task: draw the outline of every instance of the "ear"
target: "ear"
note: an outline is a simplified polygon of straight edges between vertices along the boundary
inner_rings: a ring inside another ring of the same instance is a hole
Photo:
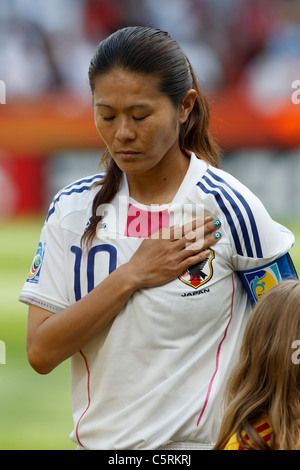
[[[183,99],[181,106],[180,104],[179,115],[179,120],[180,124],[185,123],[194,106],[195,101],[197,96],[197,94],[196,90],[192,89],[190,89],[185,95]]]

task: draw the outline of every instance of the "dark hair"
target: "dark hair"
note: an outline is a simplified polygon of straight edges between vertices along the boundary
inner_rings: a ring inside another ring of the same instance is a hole
[[[176,41],[165,31],[138,26],[120,29],[101,42],[98,46],[91,61],[89,69],[89,80],[92,93],[95,86],[95,79],[100,75],[110,71],[114,67],[120,67],[136,73],[147,74],[158,77],[160,91],[168,96],[176,108],[182,103],[184,96],[188,90],[193,89],[197,90],[197,97],[193,109],[185,123],[181,125],[179,140],[179,145],[185,150],[194,152],[198,156],[214,166],[219,166],[220,151],[218,147],[211,137],[209,130],[209,108],[205,97],[199,86],[190,62]],[[90,242],[94,236],[101,217],[97,216],[97,208],[102,204],[110,202],[118,191],[122,172],[116,164],[106,148],[103,154],[100,165],[105,167],[106,175],[100,182],[101,188],[95,197],[93,204],[91,222],[83,236],[83,241]]]

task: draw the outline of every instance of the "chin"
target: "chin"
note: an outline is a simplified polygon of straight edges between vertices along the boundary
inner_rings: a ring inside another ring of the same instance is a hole
[[[144,162],[116,162],[120,169],[125,173],[129,175],[140,175],[149,172],[154,167],[151,165],[146,165],[142,163]]]

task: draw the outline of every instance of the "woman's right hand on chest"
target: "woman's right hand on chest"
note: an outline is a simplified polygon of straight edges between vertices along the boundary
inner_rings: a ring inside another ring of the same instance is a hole
[[[136,283],[138,288],[152,287],[164,284],[174,279],[182,274],[188,268],[204,260],[210,254],[207,250],[218,242],[221,237],[219,230],[221,224],[219,220],[215,220],[210,217],[203,219],[197,219],[182,226],[177,226],[161,229],[150,237],[144,240],[138,249],[127,264],[127,270]]]

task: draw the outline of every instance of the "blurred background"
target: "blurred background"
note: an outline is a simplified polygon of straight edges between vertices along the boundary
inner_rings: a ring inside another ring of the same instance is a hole
[[[1,0],[0,7],[0,279],[0,338],[2,349],[0,360],[0,449],[74,449],[68,437],[72,429],[69,364],[63,364],[48,376],[39,376],[30,369],[26,357],[26,307],[17,301],[35,252],[44,218],[52,198],[57,190],[79,178],[95,173],[103,150],[101,141],[95,129],[87,74],[89,63],[98,42],[120,27],[135,25],[146,25],[167,30],[181,45],[189,57],[210,103],[211,111],[211,131],[223,151],[222,167],[242,181],[261,199],[272,216],[293,230],[298,241],[300,234],[300,184],[300,0]],[[300,273],[300,252],[296,244],[291,253]]]

